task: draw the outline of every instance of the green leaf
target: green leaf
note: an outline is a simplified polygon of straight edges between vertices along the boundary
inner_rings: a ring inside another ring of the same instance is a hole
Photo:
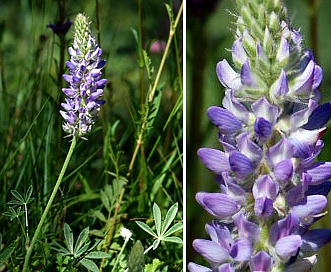
[[[35,198],[33,197],[31,198],[29,198],[26,203],[27,204],[31,203]]]
[[[155,241],[154,239],[153,246],[153,250],[156,250],[159,245],[161,240],[157,239]]]
[[[101,190],[100,193],[100,197],[102,202],[104,206],[107,210],[109,213],[110,209],[109,199],[105,191],[103,190]],[[107,185],[105,186],[109,186],[111,185]]]
[[[6,203],[9,205],[22,205],[21,201],[16,200],[12,200]]]
[[[90,250],[89,248],[90,244],[90,242],[86,243],[85,245],[75,252],[74,256],[77,257],[78,257],[85,253],[88,249]]]
[[[138,33],[135,29],[131,28],[131,30],[134,36],[136,44],[136,47],[138,59],[138,64],[140,68],[143,68],[144,67],[144,63],[142,54],[142,50],[140,42],[139,34]]]
[[[139,221],[135,221],[137,225],[141,228],[146,232],[153,236],[153,237],[157,237],[157,235],[148,225],[143,222]]]
[[[25,194],[25,198],[26,204],[30,203],[33,199],[31,201],[31,197],[33,190],[33,189],[32,185],[30,185],[26,193]]]
[[[162,237],[165,232],[166,232],[173,220],[174,220],[178,210],[178,203],[175,203],[175,204],[171,206],[166,215],[164,222],[162,226]]]
[[[102,213],[99,211],[94,211],[93,214],[95,216],[100,220],[105,223],[107,222],[107,220],[103,213]]]
[[[87,256],[86,254],[85,258],[93,259],[96,259],[111,258],[111,255],[107,253],[99,251],[95,251],[97,252],[90,252]]]
[[[162,241],[176,243],[182,244],[183,242],[181,238],[173,236],[169,237],[164,237],[162,240]]]
[[[15,218],[19,218],[20,216],[24,214],[24,213],[25,212],[21,211],[21,207],[18,207],[16,211],[14,208],[10,207],[9,206],[9,211],[4,212],[3,215],[8,216],[10,217],[10,221],[14,220]]]
[[[167,231],[163,234],[163,237],[166,237],[176,232],[177,231],[181,230],[183,227],[183,223],[181,222],[179,222],[174,225]]]
[[[157,116],[158,112],[160,108],[161,101],[162,95],[161,91],[158,89],[151,103],[148,117],[148,121],[146,125],[146,128],[152,128],[155,120]]]
[[[153,212],[155,223],[155,225],[158,236],[159,238],[161,235],[161,212],[159,207],[155,202],[153,205]]]
[[[1,252],[0,255],[0,266],[4,265],[2,264],[6,262],[7,262],[11,255],[15,249],[15,247],[13,246],[11,246]]]
[[[89,234],[89,227],[88,227],[84,229],[79,235],[76,242],[74,250],[75,253],[80,249],[88,238]]]
[[[51,246],[51,248],[57,251],[62,255],[72,255],[72,253],[68,251],[69,250],[65,248],[61,245],[55,241],[52,241]]]
[[[91,270],[93,272],[99,272],[99,269],[97,265],[92,261],[88,259],[84,258],[78,262],[83,265],[83,266],[89,270]]]
[[[11,190],[11,194],[18,200],[19,200],[21,204],[19,205],[24,205],[25,203],[24,199],[23,198],[19,192],[15,190]]]
[[[67,246],[71,254],[74,254],[73,247],[73,241],[74,243],[73,235],[72,231],[70,227],[66,222],[64,225],[64,233],[65,239],[67,243]]]
[[[171,24],[171,28],[173,32],[174,30],[174,21],[175,23],[173,12],[171,6],[169,4],[165,3],[165,4],[168,14]]]
[[[145,272],[155,272],[157,268],[161,266],[164,263],[158,259],[153,259],[153,260],[152,264],[147,264],[145,267]]]

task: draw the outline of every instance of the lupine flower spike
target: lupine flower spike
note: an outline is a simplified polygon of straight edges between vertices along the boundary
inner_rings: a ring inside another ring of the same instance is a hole
[[[106,79],[102,79],[102,70],[106,62],[105,60],[101,60],[102,51],[96,42],[95,38],[91,34],[89,18],[83,14],[78,14],[75,21],[74,40],[72,47],[69,47],[68,51],[71,57],[70,61],[67,61],[66,64],[69,70],[69,74],[64,74],[63,77],[69,84],[69,88],[62,89],[66,96],[65,103],[61,103],[62,109],[60,112],[64,119],[62,127],[65,132],[74,137],[81,137],[89,133],[98,116],[101,107],[106,101],[99,98],[103,95],[103,90],[107,81]]]
[[[217,128],[222,149],[200,148],[197,153],[205,167],[216,174],[220,192],[197,192],[196,197],[197,202],[216,219],[206,225],[206,231],[211,240],[199,239],[194,240],[193,247],[209,264],[209,268],[191,262],[188,267],[191,272],[272,271],[286,271],[297,272],[310,271],[317,260],[316,251],[331,240],[331,229],[311,229],[312,224],[324,216],[327,203],[327,196],[331,187],[331,162],[317,162],[316,158],[323,148],[323,143],[321,139],[331,115],[331,103],[320,104],[320,93],[318,88],[322,80],[323,74],[322,68],[315,62],[312,52],[303,49],[301,33],[292,27],[289,22],[286,9],[281,0],[237,0],[238,13],[236,25],[235,40],[232,47],[232,65],[226,59],[217,63],[216,72],[221,83],[226,88],[222,106],[213,106],[208,109],[208,117]]]

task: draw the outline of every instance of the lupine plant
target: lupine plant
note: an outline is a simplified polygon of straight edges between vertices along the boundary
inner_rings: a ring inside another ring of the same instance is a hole
[[[71,56],[71,60],[66,63],[70,71],[70,75],[64,74],[63,77],[69,84],[70,88],[63,88],[62,91],[67,95],[66,102],[61,104],[66,111],[59,111],[64,118],[63,130],[72,136],[71,145],[59,176],[47,203],[34,235],[27,250],[23,268],[23,271],[27,271],[32,251],[36,242],[39,237],[42,227],[56,195],[76,145],[78,139],[82,137],[90,131],[93,124],[98,115],[100,107],[106,101],[98,99],[102,96],[104,85],[107,80],[100,79],[105,61],[100,60],[102,51],[96,43],[89,26],[90,23],[88,17],[82,14],[78,14],[75,21],[75,34],[73,47],[69,47],[69,52]]]
[[[331,188],[331,162],[321,162],[316,159],[324,145],[322,138],[331,115],[331,103],[322,104],[319,88],[323,75],[323,69],[315,62],[313,52],[304,48],[300,31],[292,27],[283,2],[276,0],[237,0],[235,39],[232,46],[232,63],[222,59],[216,66],[216,73],[225,90],[222,106],[211,106],[207,113],[209,118],[218,131],[218,137],[223,149],[203,148],[198,149],[198,155],[205,167],[214,173],[221,192],[197,192],[196,201],[215,218],[204,227],[211,239],[195,239],[192,246],[209,263],[208,267],[190,262],[188,268],[192,272],[220,271],[224,272],[241,271],[286,271],[297,272],[310,271],[317,261],[317,251],[331,240],[331,229],[314,229],[314,223],[324,216],[328,201],[327,196]]]

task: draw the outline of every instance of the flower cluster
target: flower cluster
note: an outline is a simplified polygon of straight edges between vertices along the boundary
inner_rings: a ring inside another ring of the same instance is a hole
[[[69,88],[62,89],[66,96],[65,103],[60,103],[64,110],[60,112],[64,119],[62,127],[65,132],[74,137],[81,137],[91,131],[92,126],[97,118],[100,110],[105,101],[100,99],[103,94],[103,90],[107,81],[106,79],[101,79],[102,71],[106,61],[100,59],[102,51],[91,34],[88,18],[82,14],[78,14],[75,21],[74,41],[72,46],[68,51],[71,57],[70,61],[67,61],[66,64],[69,69],[69,74],[64,74],[63,77],[69,84]]]
[[[331,229],[310,229],[311,225],[325,214],[324,210],[327,205],[327,195],[331,188],[331,162],[317,162],[316,158],[323,148],[322,136],[326,129],[325,125],[331,117],[331,103],[320,104],[320,94],[318,88],[322,80],[323,74],[321,67],[317,65],[311,52],[303,49],[300,32],[291,27],[288,22],[286,9],[280,0],[237,0],[238,11],[236,37],[232,47],[233,66],[224,59],[217,64],[216,71],[221,84],[227,89],[221,106],[213,106],[208,109],[208,117],[217,128],[222,149],[202,148],[198,150],[198,154],[205,167],[216,174],[221,191],[216,193],[200,192],[196,194],[196,201],[215,218],[211,223],[206,225],[206,231],[212,240],[194,239],[193,248],[206,259],[211,269],[191,262],[188,267],[191,272],[224,271],[309,271],[317,260],[315,252],[331,240]]]

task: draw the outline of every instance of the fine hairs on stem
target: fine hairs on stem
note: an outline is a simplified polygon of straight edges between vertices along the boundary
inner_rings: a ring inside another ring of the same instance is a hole
[[[57,193],[65,173],[68,166],[76,145],[78,138],[74,137],[71,142],[71,144],[67,155],[59,176],[51,194],[44,211],[39,222],[36,230],[31,241],[31,243],[26,253],[26,254],[23,267],[23,272],[29,271],[28,270],[30,258],[34,248],[36,242],[41,234],[41,230],[50,209],[53,203],[55,197]]]

